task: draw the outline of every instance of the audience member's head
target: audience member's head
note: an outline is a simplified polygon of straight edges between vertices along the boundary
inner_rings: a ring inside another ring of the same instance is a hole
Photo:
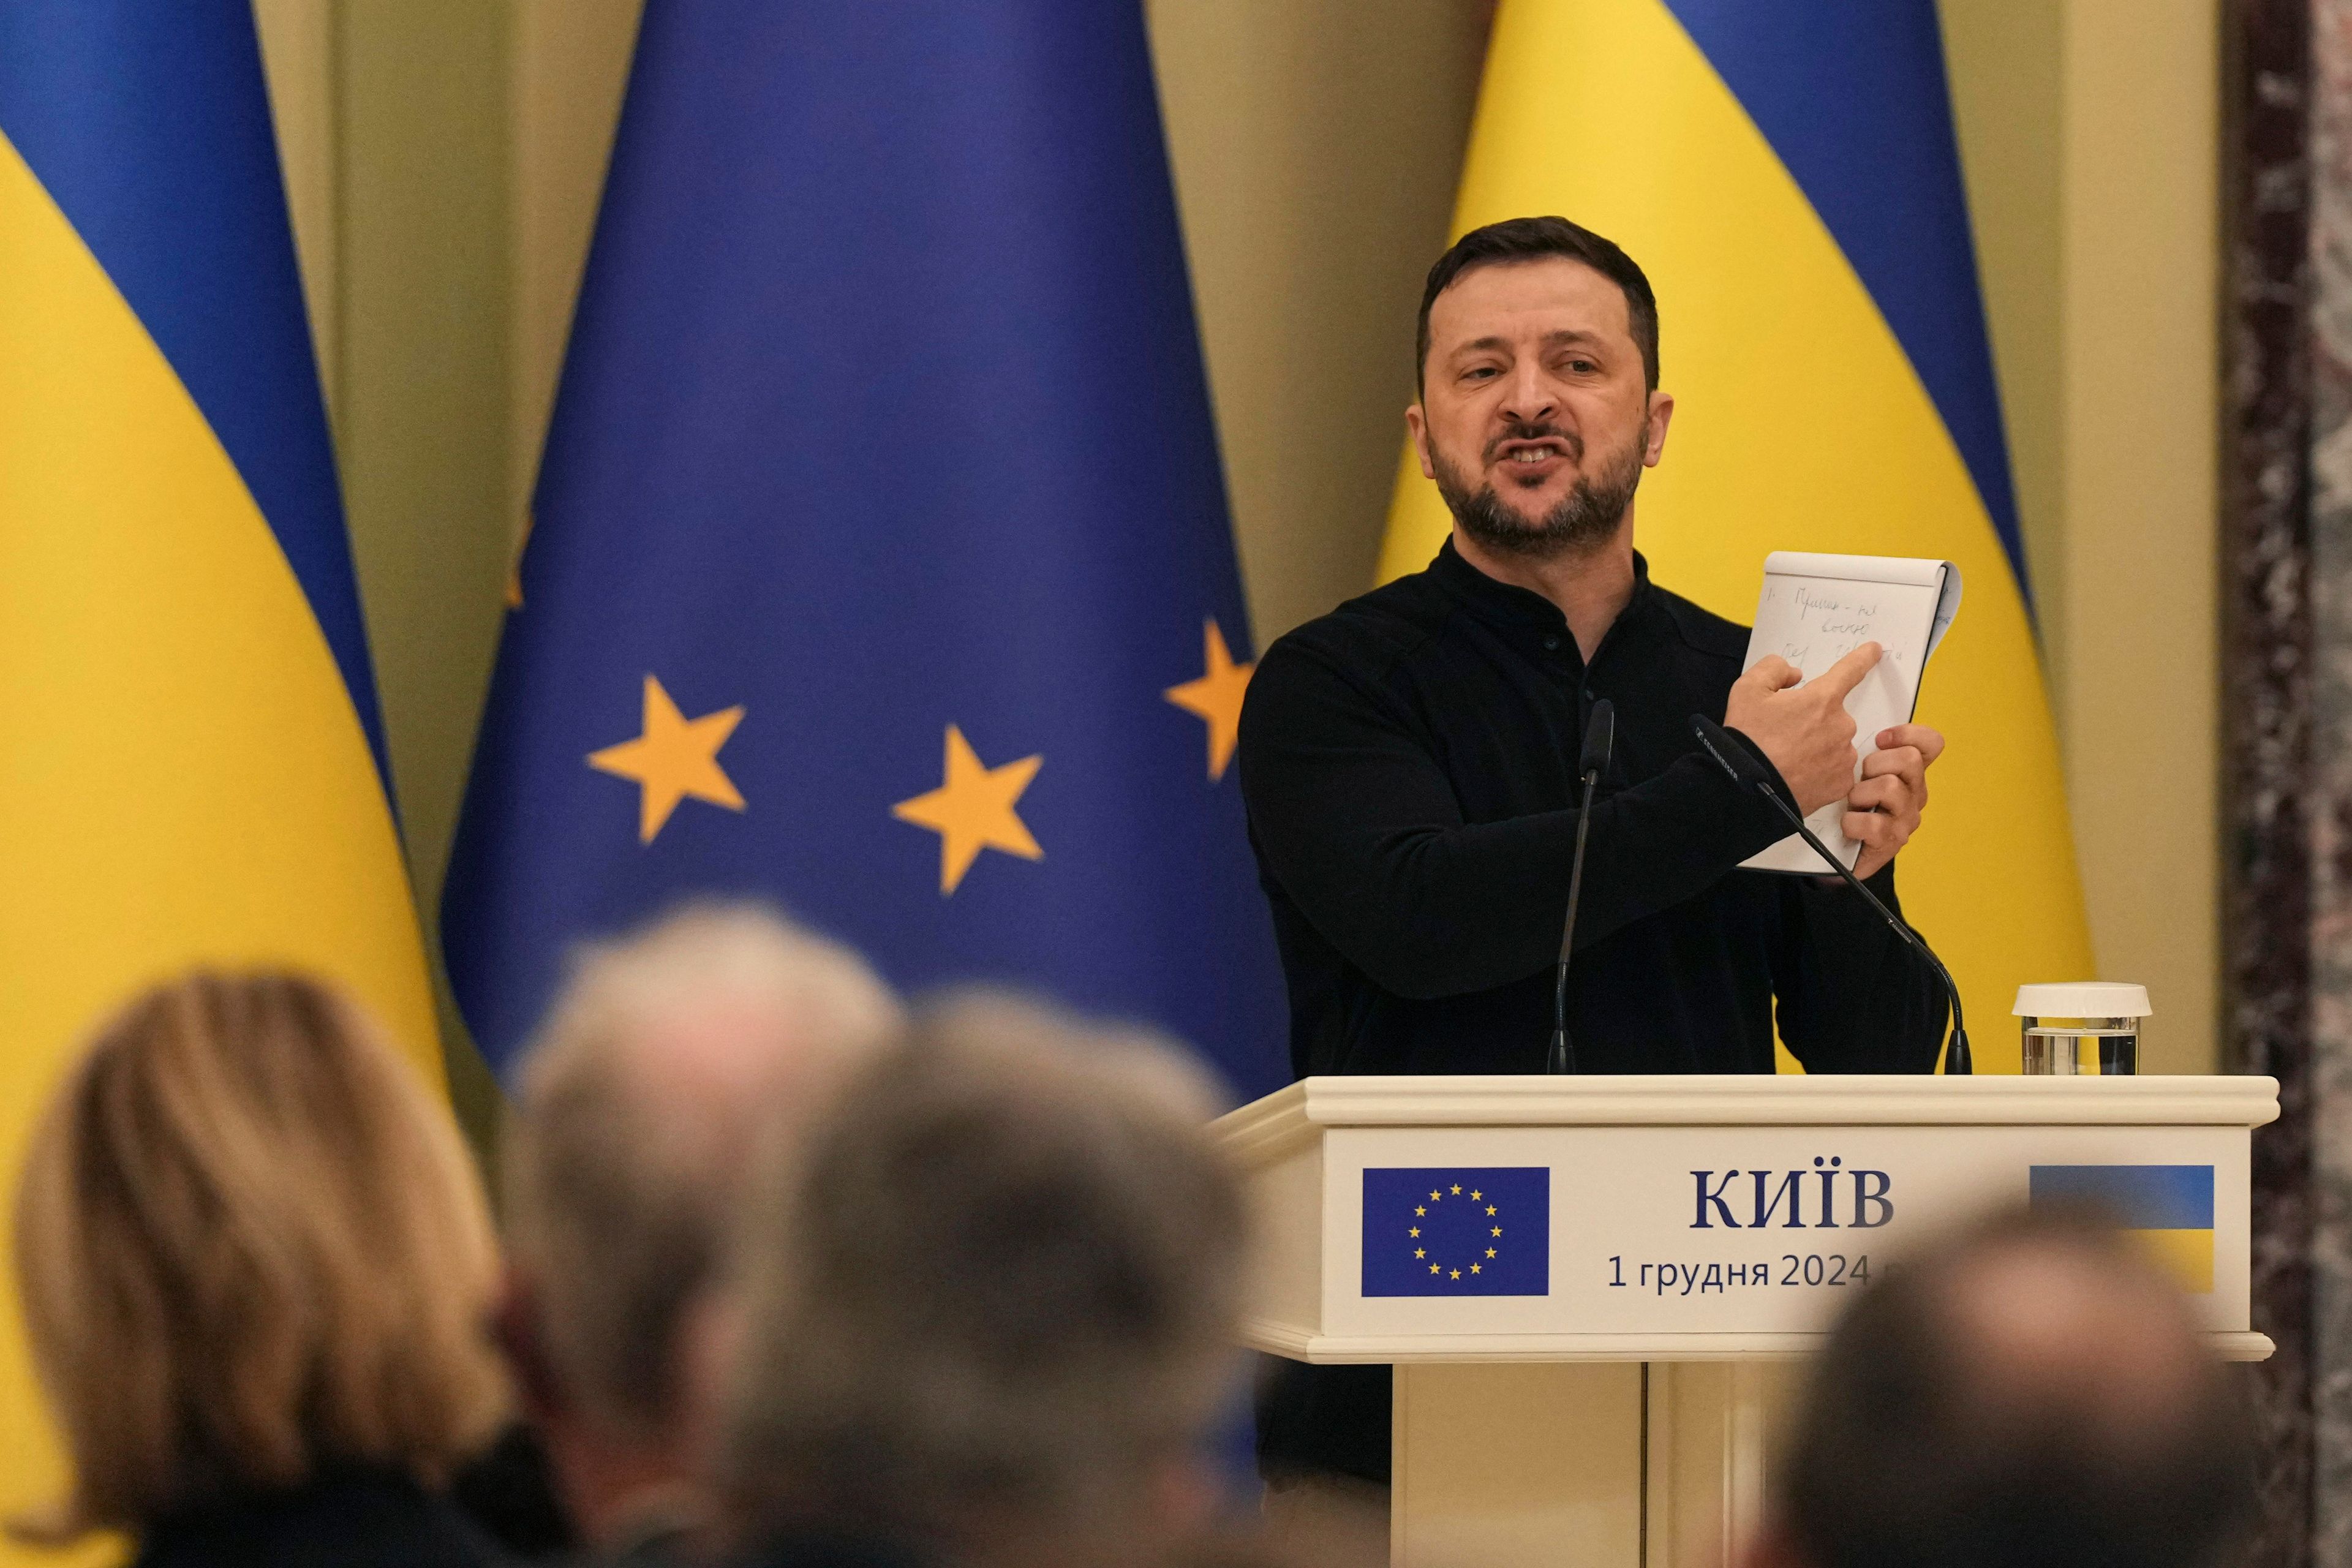
[[[1777,1486],[1777,1518],[1754,1560],[1781,1568],[2198,1568],[2220,1562],[2251,1510],[2251,1454],[2235,1398],[2181,1294],[2129,1239],[2084,1218],[2012,1215],[1995,1220],[1914,1261],[1864,1295],[1835,1331],[1817,1367]]]
[[[502,1174],[512,1274],[505,1324],[525,1394],[579,1529],[593,1542],[610,1544],[614,1535],[687,1521],[701,1508],[691,1474],[697,1416],[687,1395],[693,1322],[730,1233],[756,1151],[790,1134],[899,1023],[889,991],[854,952],[751,907],[690,907],[634,937],[584,952],[527,1058],[504,1148]]]
[[[1228,1386],[1243,1268],[1244,1222],[1236,1179],[1204,1131],[1213,1100],[1202,1078],[1166,1046],[1004,999],[969,997],[926,1011],[898,1048],[866,1069],[795,1164],[779,1164],[744,1240],[740,1361],[723,1470],[744,1531],[772,1542],[799,1532],[878,1537],[971,1563],[1135,1561],[1167,1544],[1207,1500],[1202,1437]]]
[[[164,1517],[241,1496],[296,1489],[323,1471],[367,1468],[435,1486],[491,1436],[504,1410],[504,1377],[487,1329],[498,1278],[494,1243],[473,1166],[449,1119],[369,1023],[332,991],[296,974],[198,973],[145,994],[102,1027],[34,1131],[16,1207],[16,1258],[32,1355],[76,1471],[72,1493],[54,1518],[25,1522],[24,1533],[64,1539],[95,1528],[142,1530]]]

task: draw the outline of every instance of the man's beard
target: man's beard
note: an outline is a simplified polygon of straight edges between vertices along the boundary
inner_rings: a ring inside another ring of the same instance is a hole
[[[1633,498],[1641,477],[1647,421],[1622,452],[1604,458],[1596,473],[1580,474],[1570,490],[1545,516],[1531,521],[1505,506],[1491,482],[1473,491],[1465,477],[1432,447],[1433,468],[1440,493],[1465,535],[1489,550],[1543,561],[1587,550],[1612,537]],[[1580,464],[1585,452],[1581,437],[1550,425],[1514,425],[1488,443],[1487,458],[1501,443],[1548,438],[1562,441]]]

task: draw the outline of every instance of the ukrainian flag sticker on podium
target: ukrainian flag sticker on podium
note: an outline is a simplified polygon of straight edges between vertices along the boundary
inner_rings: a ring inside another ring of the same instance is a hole
[[[2210,1294],[2215,1287],[2215,1173],[2212,1165],[2034,1165],[2030,1175],[2030,1203],[2036,1209],[2063,1208],[2086,1209],[2102,1215],[2146,1247],[2189,1293]]]

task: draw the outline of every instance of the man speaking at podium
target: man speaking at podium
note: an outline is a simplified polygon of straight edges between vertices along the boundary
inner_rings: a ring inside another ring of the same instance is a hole
[[[1296,1073],[1537,1073],[1544,1070],[1578,812],[1592,817],[1566,1005],[1577,1070],[1587,1073],[1773,1072],[1774,1026],[1811,1072],[1932,1071],[1946,1011],[1938,979],[1861,899],[1834,879],[1736,869],[1788,832],[1786,819],[1705,756],[1689,729],[1694,713],[1720,720],[1765,761],[1802,813],[1844,798],[1843,831],[1864,847],[1855,871],[1893,908],[1895,856],[1918,827],[1940,734],[1909,723],[1874,735],[1857,783],[1854,727],[1843,700],[1879,656],[1866,644],[1810,685],[1777,657],[1742,672],[1748,632],[1652,583],[1633,542],[1638,479],[1662,458],[1675,402],[1658,388],[1658,315],[1647,278],[1617,245],[1561,217],[1496,223],[1465,235],[1431,269],[1421,310],[1418,402],[1405,415],[1418,457],[1454,514],[1454,533],[1432,564],[1290,632],[1263,655],[1241,720],[1240,777],[1289,990]],[[1329,1473],[1387,1481],[1389,1369],[1282,1365],[1261,1405],[1261,1461],[1271,1481]],[[1579,800],[1578,758],[1593,703],[1615,706],[1615,743],[1593,800]]]

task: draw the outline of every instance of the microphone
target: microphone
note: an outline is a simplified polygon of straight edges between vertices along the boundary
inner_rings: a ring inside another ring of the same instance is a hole
[[[1547,1072],[1553,1075],[1574,1074],[1578,1069],[1566,1026],[1566,984],[1577,914],[1593,795],[1601,774],[1606,771],[1613,744],[1613,705],[1607,698],[1595,700],[1583,736],[1578,767],[1582,787],[1565,921],[1555,979],[1555,1025],[1548,1054]]]
[[[1720,725],[1703,715],[1693,714],[1689,721],[1692,731],[1709,756],[1736,783],[1753,789],[1769,800],[1838,876],[1864,899],[1895,933],[1925,958],[1942,984],[1951,1007],[1953,1025],[1943,1057],[1947,1077],[1972,1074],[1972,1056],[1965,1029],[1959,993],[1948,970],[1921,937],[1870,891],[1819,839],[1794,807],[1773,788],[1771,778],[1747,746]]]

